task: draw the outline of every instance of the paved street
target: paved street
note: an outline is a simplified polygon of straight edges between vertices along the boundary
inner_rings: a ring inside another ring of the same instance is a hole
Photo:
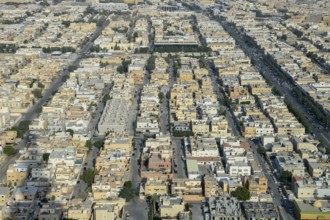
[[[288,201],[282,198],[282,195],[280,194],[278,189],[279,187],[278,183],[275,183],[272,177],[271,171],[266,170],[271,170],[265,166],[268,166],[264,160],[257,151],[258,147],[251,141],[251,146],[256,157],[257,162],[260,164],[262,171],[268,179],[268,183],[270,187],[269,189],[274,199],[274,204],[280,207],[280,211],[285,219],[295,219],[286,212],[292,212],[289,210],[285,210],[280,206],[286,207]],[[219,86],[219,81],[212,66],[212,62],[209,62],[209,73],[213,83],[213,88],[219,99],[223,99],[225,95],[221,93]],[[231,109],[226,107],[226,115],[233,134],[239,137],[240,135],[239,127]],[[259,59],[263,59],[259,53],[259,58],[256,54],[252,54],[256,51],[251,51],[242,39],[236,39],[240,37],[236,36],[231,32],[227,30],[229,28],[224,27],[226,31],[228,31],[240,45],[242,46],[243,50],[248,55],[252,58],[257,59],[258,64]],[[267,64],[263,63],[264,64],[257,67],[260,71],[265,71],[274,79],[276,74],[272,74]],[[280,83],[279,82],[279,86],[283,87]],[[245,51],[246,50],[250,51],[250,53]],[[284,87],[287,89],[291,87]],[[266,69],[260,69],[264,67]],[[196,210],[196,206],[195,208],[194,210]],[[225,26],[225,24],[222,25]]]
[[[126,212],[126,216],[130,219],[138,220],[143,219],[148,219],[148,206],[145,200],[142,200],[138,197],[140,184],[141,183],[140,174],[140,164],[141,154],[143,150],[144,146],[144,139],[143,135],[135,135],[134,139],[135,143],[135,147],[132,154],[130,161],[130,178],[129,178],[132,182],[132,188],[136,190],[137,196],[125,206]],[[135,134],[135,129],[137,114],[139,111],[139,106],[141,95],[142,90],[144,85],[148,84],[150,80],[150,73],[147,72],[144,77],[144,81],[143,85],[136,87],[136,93],[134,99],[132,108],[136,110],[132,112],[131,117],[132,133]]]
[[[297,107],[302,115],[306,117],[310,121],[311,129],[317,139],[322,140],[330,146],[330,140],[325,137],[330,136],[330,132],[323,127],[323,122],[318,120],[314,114],[310,113],[307,108],[302,101],[295,96],[291,89],[296,86],[291,84],[287,81],[285,82],[281,80],[276,70],[265,61],[265,56],[261,50],[252,46],[247,44],[244,37],[235,30],[232,26],[227,24],[225,21],[220,21],[226,31],[233,37],[242,49],[248,56],[256,61],[255,67],[260,71],[265,78],[272,82],[272,86],[285,95],[285,96],[292,105]]]
[[[188,203],[192,205],[191,209],[192,213],[192,219],[197,220],[204,220],[204,218],[202,212],[201,203]]]
[[[288,200],[284,199],[283,200],[283,195],[279,193],[280,184],[279,182],[275,183],[273,179],[272,169],[269,166],[265,160],[258,152],[258,145],[256,144],[252,141],[250,141],[250,144],[255,156],[256,160],[259,164],[263,172],[267,179],[268,186],[272,196],[274,204],[279,207],[281,207],[281,206],[286,208],[286,210],[281,210],[281,212],[287,220],[291,220],[295,219],[294,217],[288,214],[289,210],[291,212],[288,205],[287,204]]]
[[[144,139],[135,137],[135,146],[136,150],[133,151],[134,156],[131,157],[130,166],[131,175],[132,187],[138,191],[139,190],[140,182],[141,182],[140,175],[140,163],[139,163],[142,151],[142,150],[144,147]]]
[[[91,150],[86,157],[84,162],[80,171],[80,173],[77,177],[77,183],[73,189],[73,191],[71,195],[71,199],[78,198],[82,198],[82,199],[86,198],[87,188],[88,187],[86,183],[84,181],[80,181],[80,175],[86,170],[90,169],[94,169],[94,162],[97,157],[99,153],[99,149],[93,146]],[[94,142],[94,141],[95,140],[91,141]]]
[[[100,35],[102,31],[108,24],[106,21],[103,26],[97,27],[91,37],[82,48],[79,52],[78,56],[74,56],[74,59],[69,62],[68,66],[64,68],[63,70],[54,81],[44,92],[42,97],[38,100],[36,102],[27,112],[23,114],[21,118],[16,122],[16,126],[22,121],[28,120],[31,121],[38,115],[37,110],[43,107],[52,96],[53,92],[58,90],[63,83],[62,78],[69,75],[68,67],[71,66],[77,66],[82,58],[82,54],[87,53],[90,49],[92,45],[92,41],[96,39]],[[16,154],[15,156],[7,158],[2,164],[0,168],[0,182],[3,182],[4,178],[6,175],[6,171],[9,165],[15,162]],[[25,134],[20,143],[15,146],[15,149],[20,150],[27,146],[29,140],[28,138],[29,134]]]
[[[69,76],[69,72],[68,67],[71,66],[77,66],[79,63],[82,57],[82,55],[88,53],[88,52],[92,46],[92,39],[96,39],[101,33],[103,29],[107,26],[108,22],[107,22],[101,27],[97,27],[92,36],[86,43],[79,52],[77,57],[76,55],[75,58],[69,62],[68,66],[64,68],[62,72],[57,78],[46,90],[41,98],[27,111],[17,123],[17,125],[20,121],[29,120],[33,120],[36,116],[37,115],[36,110],[42,107],[46,103],[48,99],[52,97],[53,92],[58,90],[63,83],[62,81],[63,77]]]
[[[125,206],[127,216],[129,216],[129,219],[132,220],[147,220],[148,218],[148,207],[147,202],[136,197]]]
[[[280,207],[280,206],[284,206],[285,207],[287,201],[284,200],[278,191],[279,185],[275,183],[272,177],[273,175],[269,172],[271,171],[267,171],[266,164],[265,160],[263,159],[257,151],[258,147],[251,141],[250,142],[251,146],[254,152],[254,155],[256,155],[257,162],[260,164],[262,171],[265,175],[267,178],[270,189],[269,189],[274,200],[274,204]],[[260,71],[268,73],[270,77],[275,77],[273,76],[276,74],[271,74],[271,72],[268,66],[263,63],[263,65],[258,66]],[[248,47],[243,40],[236,40],[236,38],[238,38],[237,34],[235,40],[241,44],[245,44],[242,46],[243,50],[249,50]],[[294,219],[293,217],[289,215],[286,211],[282,210],[281,209],[281,213],[286,217],[284,218],[289,220]],[[250,53],[247,53],[247,55],[254,56],[254,58],[259,60],[261,58],[251,51]],[[273,78],[271,82],[278,82]],[[235,119],[231,116],[228,116],[233,120]],[[286,88],[284,87],[280,87],[284,89]],[[232,32],[230,34],[233,36]],[[234,130],[233,133],[235,133]],[[268,170],[270,170],[269,167]]]
[[[0,183],[4,183],[5,179],[6,179],[6,175],[7,169],[10,164],[14,163],[17,158],[18,160],[19,154],[16,154],[16,155],[9,157],[5,159],[3,160],[5,161],[1,161],[0,172]]]
[[[90,131],[90,136],[93,137],[97,130],[97,126],[100,118],[103,112],[105,105],[105,103],[103,103],[103,99],[104,95],[109,94],[109,93],[112,88],[113,84],[109,85],[110,84],[106,84],[104,89],[103,89],[101,97],[96,107],[96,109],[94,113],[94,117],[93,118],[89,124],[87,130]]]
[[[128,126],[127,124],[129,131],[130,135],[134,136],[135,135],[135,131],[137,116],[139,112],[139,104],[141,96],[141,94],[143,86],[141,85],[135,87],[136,90],[135,95],[133,100],[132,105],[131,107],[132,111],[130,111],[130,116],[129,114],[130,120],[128,120]]]
[[[159,120],[160,126],[160,131],[164,134],[168,134],[169,130],[169,97],[168,99],[169,94],[165,93],[164,96],[164,97],[160,104],[160,122]]]
[[[173,161],[175,165],[173,166],[176,168],[177,172],[175,175],[175,177],[180,178],[185,178],[187,177],[186,166],[186,162],[187,161],[183,160],[183,156],[185,159],[186,155],[184,153],[184,149],[182,143],[183,139],[179,138],[171,137],[172,143],[173,148],[175,148],[173,158],[174,161]]]
[[[83,182],[85,181],[80,181],[80,177],[82,173],[86,170],[90,169],[94,169],[95,161],[99,153],[99,149],[93,146],[91,150],[87,155],[81,168],[80,172],[77,176],[77,183],[73,189],[70,199],[76,198],[80,198],[84,199],[86,196],[87,188],[87,184]],[[86,130],[90,132],[91,142],[93,143],[97,141],[104,141],[105,136],[99,136],[95,135],[97,130],[97,126],[105,106],[105,103],[103,103],[103,99],[104,95],[109,94],[109,93],[112,88],[113,84],[109,85],[110,84],[106,84],[101,94],[101,96],[97,104],[94,114],[94,116],[88,126]]]
[[[213,63],[211,62],[209,62],[208,69],[209,74],[211,78],[212,82],[213,89],[218,98],[218,100],[223,99],[224,99],[225,96],[220,90],[219,80],[213,67],[214,67]],[[240,131],[235,121],[236,120],[234,115],[232,111],[226,106],[221,105],[221,107],[226,109],[226,116],[229,126],[231,129],[231,133],[236,136],[238,136],[240,135]]]

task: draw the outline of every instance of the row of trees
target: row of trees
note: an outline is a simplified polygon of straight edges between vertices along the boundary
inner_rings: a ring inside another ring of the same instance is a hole
[[[62,20],[62,25],[63,25],[67,28],[70,26],[71,22],[67,20],[63,21]]]
[[[294,87],[293,91],[297,96],[300,100],[302,100],[305,105],[311,110],[320,121],[324,121],[328,126],[330,123],[330,117],[322,112],[321,108],[318,104],[311,101],[310,97],[307,96],[302,93],[299,89]],[[309,121],[307,119],[301,112],[298,108],[294,106],[286,99],[285,98],[285,103],[286,103],[289,109],[304,126],[306,128],[306,132],[310,132],[311,128]],[[276,66],[274,66],[269,57],[264,61],[266,62],[274,68],[282,80],[288,80],[288,79],[282,71]],[[277,89],[273,91],[280,93]],[[308,56],[312,57],[312,54]]]
[[[100,46],[98,45],[94,45],[90,48],[90,52],[97,52],[97,53],[101,51],[102,50]]]
[[[150,48],[147,47],[139,47],[141,48],[136,48],[134,52],[135,53],[148,53],[148,49]]]
[[[7,45],[1,44],[0,47],[0,53],[15,53],[17,49],[16,45],[12,44]]]
[[[306,133],[309,133],[311,130],[311,126],[308,120],[300,111],[300,110],[289,101],[288,101],[286,97],[284,100],[287,106],[289,111],[294,114],[297,119],[305,128]]]
[[[148,60],[147,59],[146,69],[149,73],[150,72],[154,70],[155,68],[155,63],[156,57],[154,56],[150,56]]]
[[[192,131],[188,130],[189,131],[184,131],[174,130],[172,133],[173,136],[176,137],[186,137],[193,136],[194,134]]]
[[[76,49],[72,47],[43,47],[42,50],[44,53],[51,53],[57,51],[61,51],[63,53],[70,52],[74,52],[72,53],[76,52]]]
[[[29,126],[31,122],[32,121],[26,120],[25,121],[21,121],[18,126],[15,126],[10,129],[17,132],[17,137],[19,138],[23,138],[23,135],[29,130]]]
[[[119,197],[126,199],[126,202],[128,202],[132,199],[133,199],[136,194],[136,190],[134,190],[132,186],[132,182],[130,181],[126,181],[128,182],[125,182],[123,187],[119,193]]]
[[[323,121],[327,126],[330,125],[330,116],[327,115],[322,112],[321,107],[320,107],[316,104],[311,101],[309,97],[303,94],[302,93],[299,89],[295,88],[293,88],[293,91],[299,99],[303,101],[306,106],[314,113],[318,120]]]
[[[165,53],[174,52],[210,52],[212,51],[211,48],[203,46],[184,45],[167,45],[165,46],[156,46],[155,48],[155,52]]]

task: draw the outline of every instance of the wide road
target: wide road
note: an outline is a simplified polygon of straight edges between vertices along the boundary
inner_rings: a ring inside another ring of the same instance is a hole
[[[219,78],[214,68],[214,66],[213,62],[208,62],[208,69],[209,75],[211,79],[213,88],[214,91],[217,96],[218,100],[223,99],[225,98],[225,94],[222,93],[220,89]],[[221,108],[225,108],[226,112],[226,118],[231,129],[231,133],[235,135],[233,136],[240,136],[240,129],[235,122],[236,118],[233,113],[231,109],[226,106],[221,106]]]
[[[103,102],[103,97],[108,94],[109,94],[111,89],[112,89],[113,85],[113,83],[111,84],[106,84],[102,92],[101,97],[97,104],[97,106],[95,110],[94,115],[92,119],[87,128],[87,131],[91,133],[90,134],[91,137],[96,136],[97,126],[105,107],[106,103]]]
[[[288,212],[293,213],[293,212],[292,208],[290,211],[289,206],[289,202],[288,200],[283,198],[283,195],[279,192],[279,188],[281,188],[280,183],[278,182],[273,181],[276,180],[272,172],[272,170],[269,166],[264,158],[258,152],[258,148],[259,148],[258,144],[257,144],[252,141],[250,141],[250,145],[253,152],[255,156],[255,158],[257,162],[260,166],[264,175],[265,175],[267,179],[267,183],[273,199],[274,204],[279,207],[280,212],[281,212],[284,217],[284,219],[292,220],[295,218],[294,217],[288,214]],[[281,208],[285,206],[285,209]]]
[[[101,33],[102,31],[106,26],[106,24],[101,27],[97,27],[92,36],[86,43],[72,61],[70,61],[67,67],[63,69],[63,71],[59,74],[57,78],[46,90],[43,94],[43,95],[27,112],[23,114],[21,118],[17,123],[18,125],[20,121],[29,120],[33,120],[37,115],[37,114],[36,110],[41,108],[47,101],[51,96],[52,98],[52,93],[58,90],[63,83],[62,81],[63,77],[68,77],[70,72],[69,72],[68,68],[71,66],[77,66],[79,63],[81,59],[84,54],[88,53],[93,43],[92,44],[92,39],[96,39]]]
[[[42,96],[27,112],[23,114],[21,118],[16,122],[16,126],[22,121],[28,120],[31,121],[38,115],[37,110],[41,108],[47,103],[48,99],[52,97],[52,93],[58,90],[63,83],[62,79],[70,74],[68,70],[69,66],[77,66],[82,58],[82,55],[88,53],[93,43],[92,43],[101,33],[104,28],[108,25],[109,21],[107,20],[103,26],[98,26],[90,38],[85,44],[79,52],[77,56],[71,61],[69,63],[67,67],[63,69],[63,71],[59,74],[57,78],[45,91]],[[10,157],[3,161],[0,167],[0,182],[2,182],[6,174],[9,165],[15,162],[15,158],[17,157],[18,151],[14,156]],[[20,150],[27,146],[29,139],[29,135],[25,134],[20,143],[14,147],[18,150]]]
[[[160,131],[164,134],[168,134],[169,130],[169,102],[168,93],[166,93],[165,92],[164,97],[160,104],[160,122],[159,120],[160,127]]]
[[[220,22],[226,31],[233,37],[244,52],[251,58],[257,62],[255,66],[266,79],[271,82],[271,86],[277,89],[280,93],[284,95],[287,100],[294,106],[296,106],[302,115],[305,116],[310,123],[311,127],[311,131],[314,133],[316,138],[323,141],[329,145],[330,145],[330,141],[328,137],[330,136],[330,132],[323,127],[323,122],[318,120],[314,114],[310,112],[304,104],[300,99],[296,97],[292,91],[294,85],[290,85],[290,83],[281,79],[278,74],[274,67],[270,65],[266,62],[266,58],[263,52],[259,48],[255,47],[250,44],[248,45],[246,41],[246,37],[239,33],[235,28],[224,21],[220,19]]]
[[[282,199],[282,197],[278,190],[279,186],[278,184],[274,182],[272,173],[268,170],[267,169],[265,161],[260,155],[257,151],[258,147],[251,140],[250,144],[255,156],[257,163],[261,165],[260,166],[268,181],[268,182],[270,189],[269,189],[273,198],[274,204],[278,206],[282,215],[284,216],[284,219],[289,219],[287,220],[295,219],[287,213],[281,206],[285,207],[287,203],[287,199]],[[229,124],[232,129],[232,133],[237,137],[241,137],[239,124],[231,108],[229,107],[230,108],[226,108],[227,117]],[[215,72],[211,62],[210,61],[208,66],[209,72],[209,74],[212,80],[213,84],[213,88],[219,99],[223,99],[225,94],[222,94],[219,87],[219,79]],[[247,45],[242,46],[244,47],[242,51],[246,51],[244,49],[248,49]],[[232,33],[228,31],[228,33],[232,35]],[[238,42],[239,42],[235,37],[234,39]],[[227,28],[224,27],[224,28],[227,32]],[[252,51],[250,53],[254,55]],[[263,67],[267,68],[269,67],[265,66]],[[247,52],[246,53],[249,55]]]
[[[184,149],[184,145],[182,144],[183,140],[183,138],[179,138],[171,136],[172,145],[174,149],[173,154],[173,171],[176,170],[173,175],[177,178],[187,178],[188,176],[187,177],[186,159],[185,159],[186,157]]]
[[[95,165],[95,161],[97,157],[99,154],[99,150],[97,147],[93,146],[91,150],[87,155],[81,168],[80,172],[77,176],[77,183],[74,187],[70,196],[70,200],[74,198],[80,198],[84,199],[86,196],[87,188],[87,184],[83,181],[79,181],[80,177],[80,176],[85,170],[90,169],[94,169]],[[105,106],[105,103],[103,103],[103,97],[105,94],[109,94],[113,84],[109,85],[108,83],[104,88],[102,92],[101,96],[94,113],[95,114],[93,118],[89,124],[87,129],[90,133],[91,141],[93,143],[97,141],[104,141],[105,137],[106,136],[96,136],[95,133],[97,126],[97,124],[100,118]]]
[[[137,112],[140,111],[139,107],[139,103],[141,103],[141,95],[143,88],[143,86],[149,84],[150,80],[150,74],[147,70],[144,76],[144,80],[143,85],[136,86],[136,91],[133,103],[133,110],[131,115],[132,133],[135,134],[134,140],[135,144],[132,155],[130,161],[130,179],[132,182],[132,187],[137,193],[139,196],[139,190],[141,182],[140,173],[140,162],[144,146],[144,134],[138,135],[136,133],[136,128]],[[130,219],[138,220],[143,219],[148,219],[148,205],[146,201],[141,199],[136,195],[130,202],[126,204],[125,209],[126,215]]]

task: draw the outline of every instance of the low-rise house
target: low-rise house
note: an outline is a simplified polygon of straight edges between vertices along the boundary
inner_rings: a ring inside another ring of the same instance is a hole
[[[278,210],[274,204],[273,203],[261,202],[243,202],[242,205],[242,212],[245,218],[248,219],[256,219],[275,220],[279,220],[280,218],[280,216]]]
[[[165,218],[175,218],[180,214],[178,213],[184,212],[185,207],[184,204],[184,203],[181,197],[175,197],[161,196],[160,199],[160,208],[159,206],[160,212],[160,217]]]
[[[203,213],[205,217],[205,219],[212,219],[217,220],[226,219],[241,220],[242,218],[242,211],[240,205],[240,203],[238,199],[233,197],[210,197],[208,200],[207,205],[203,207]]]
[[[71,204],[68,209],[67,214],[67,218],[71,219],[88,220],[91,218],[92,214],[92,202],[87,200],[83,202],[81,201],[72,201]]]
[[[10,164],[7,170],[7,183],[16,186],[23,186],[29,174],[29,169],[27,165],[23,164]]]

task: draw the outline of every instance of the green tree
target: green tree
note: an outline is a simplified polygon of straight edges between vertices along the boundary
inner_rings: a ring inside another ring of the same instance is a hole
[[[29,130],[29,126],[31,122],[30,120],[23,120],[25,121],[21,121],[18,126],[18,128],[25,131]]]
[[[119,197],[124,198],[125,198],[128,203],[131,199],[133,199],[135,195],[135,191],[132,187],[132,182],[130,181],[126,181],[128,182],[125,182],[123,187],[120,191],[119,193]]]
[[[30,11],[26,11],[25,13],[28,17],[33,15],[32,14]]]
[[[39,89],[34,89],[36,90],[32,90],[34,91],[32,92],[35,98],[41,98],[42,96],[41,90]]]
[[[168,54],[166,58],[165,56],[165,60],[167,64],[170,64],[172,58],[171,54]]]
[[[191,131],[184,131],[174,130],[172,133],[173,136],[176,137],[187,137],[192,136],[195,134]]]
[[[192,204],[188,203],[186,203],[185,206],[185,211],[187,211],[191,210],[192,206]]]
[[[94,143],[93,145],[98,148],[99,148],[99,149],[103,147],[104,143],[104,142],[100,140],[95,142]]]
[[[17,137],[19,138],[23,138],[24,133],[29,130],[29,126],[31,122],[32,121],[26,120],[22,121],[21,121],[17,127],[12,127],[11,130],[13,130],[17,132]]]
[[[132,148],[135,148],[136,143],[134,138],[132,141]]]
[[[239,187],[236,188],[234,192],[233,190],[231,193],[231,196],[235,197],[240,200],[245,201],[250,199],[250,193],[248,189],[244,187],[239,186]]]
[[[117,70],[120,74],[128,72],[128,67],[131,63],[131,62],[130,58],[129,60],[124,60],[123,58],[122,63],[121,65],[117,67]]]
[[[67,133],[68,131],[73,138],[74,132],[72,129],[67,129],[66,131]]]
[[[146,70],[150,72],[154,70],[155,68],[155,63],[156,57],[154,56],[150,56],[148,60],[147,59]]]
[[[70,76],[66,75],[62,77],[62,82],[66,82],[66,81],[69,77]]]
[[[62,21],[62,25],[63,25],[68,28],[69,27],[71,22],[69,21]]]
[[[43,53],[51,53],[51,48],[49,47],[43,47],[42,49]]]
[[[325,150],[327,155],[328,154],[329,156],[330,152],[330,148],[326,148]],[[320,146],[320,145],[319,144],[319,146]]]
[[[82,180],[90,187],[94,181],[95,173],[96,172],[92,169],[90,168],[85,171],[84,172],[80,178]]]
[[[85,146],[88,150],[89,152],[91,150],[92,146],[92,142],[89,140],[87,140],[85,144]]]
[[[117,72],[121,74],[122,74],[124,73],[124,69],[122,65],[117,67]]]
[[[11,156],[15,154],[16,152],[16,151],[12,146],[8,146],[8,145],[4,147],[3,152],[5,154],[8,156]]]
[[[135,51],[135,53],[147,53],[149,48],[147,47],[139,47],[141,48],[136,48]]]
[[[158,94],[158,98],[161,100],[163,100],[165,96],[164,97],[164,93],[160,92]]]
[[[68,68],[69,73],[70,72],[74,72],[73,71],[77,70],[78,66],[71,66],[71,64]]]
[[[283,173],[282,171],[281,177],[284,181],[285,179],[286,184],[289,180],[290,183],[293,176],[292,172],[291,172],[287,170],[286,169]]]
[[[266,151],[265,147],[261,146],[261,148],[260,146],[258,150],[261,155],[265,156],[266,155]]]
[[[47,164],[49,159],[50,153],[44,153],[43,155],[43,159]]]
[[[102,100],[102,102],[105,104],[109,99],[110,101],[110,96],[111,95],[108,94],[104,95],[103,99]]]

